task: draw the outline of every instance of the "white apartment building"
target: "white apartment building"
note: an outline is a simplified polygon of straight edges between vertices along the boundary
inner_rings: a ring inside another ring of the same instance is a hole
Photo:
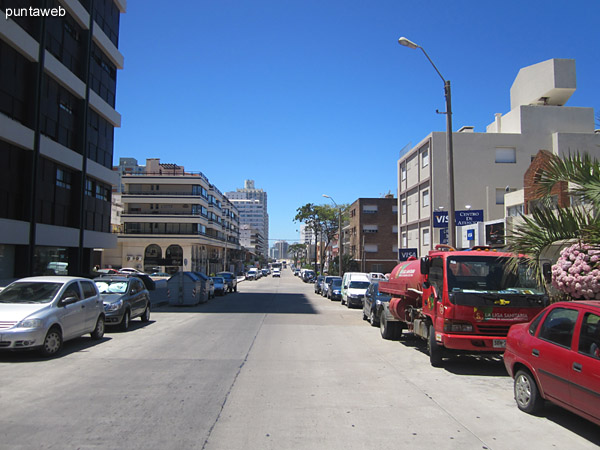
[[[149,171],[146,165],[146,174],[123,175],[121,179],[124,189],[121,198],[123,209],[121,214],[122,230],[118,235],[117,249],[104,251],[103,266],[132,267],[148,272],[157,271],[175,272],[179,270],[203,272],[209,274],[224,270],[238,272],[243,266],[239,235],[239,214],[236,207],[201,173],[185,172],[182,166],[163,165],[153,159],[156,170]]]
[[[484,222],[503,222],[505,195],[523,187],[523,175],[539,150],[547,150],[559,156],[571,152],[584,152],[600,156],[600,135],[594,129],[594,108],[564,106],[576,88],[575,61],[571,59],[551,59],[520,70],[510,90],[511,111],[505,114],[495,114],[495,119],[483,133],[475,132],[472,127],[464,127],[453,133],[455,195],[455,210],[482,210]],[[443,229],[434,227],[434,212],[448,210],[448,188],[445,132],[432,132],[414,147],[404,152],[398,161],[398,248],[417,248],[419,256],[424,254],[442,241]],[[456,229],[457,245],[460,249],[483,243],[482,226],[471,226]],[[474,230],[468,237],[467,228]]]
[[[264,245],[261,253],[264,257],[268,257],[269,228],[268,204],[267,193],[262,189],[257,189],[253,180],[245,180],[244,184],[244,188],[239,188],[234,191],[224,193],[230,201],[235,204],[239,211],[240,215],[240,225],[247,225],[258,230],[264,241]]]

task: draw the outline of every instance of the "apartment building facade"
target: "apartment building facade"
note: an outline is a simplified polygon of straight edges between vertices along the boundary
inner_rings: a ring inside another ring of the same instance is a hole
[[[268,204],[268,194],[262,189],[256,188],[254,180],[245,180],[244,184],[244,188],[239,188],[234,191],[230,191],[225,193],[229,200],[237,206],[240,214],[240,224],[250,226],[258,231],[263,241],[261,245],[261,253],[266,259],[268,256],[269,244],[269,227]]]
[[[103,265],[109,267],[132,267],[146,272],[161,271],[171,273],[181,270],[202,272],[208,274],[225,270],[237,273],[243,268],[243,259],[239,238],[240,234],[239,213],[237,209],[216,186],[212,185],[205,175],[199,172],[186,172],[183,167],[172,164],[162,164],[157,159],[147,166],[145,174],[125,174],[120,177],[123,188],[120,199],[124,209],[121,214],[122,232],[118,234],[117,249],[104,251]]]
[[[374,272],[389,273],[398,264],[398,218],[397,201],[391,194],[381,198],[359,198],[349,206],[349,222],[347,232],[349,238],[348,245],[344,247],[344,253],[348,252],[358,269],[363,272]],[[343,270],[349,271],[348,267]]]
[[[60,12],[60,16],[34,17],[23,13],[7,18],[6,10],[30,6],[25,2],[14,0],[0,0],[0,78],[0,274],[0,279],[57,273],[52,267],[62,267],[61,274],[75,274],[88,273],[94,263],[92,249],[116,246],[116,237],[110,233],[111,213],[111,190],[117,179],[112,169],[114,128],[121,125],[121,116],[115,109],[117,71],[123,68],[124,59],[118,48],[120,15],[126,11],[126,0],[88,0],[48,1],[45,5]]]
[[[495,246],[502,243],[495,237],[497,228],[504,228],[505,196],[523,188],[523,175],[539,150],[546,150],[556,155],[580,152],[600,156],[600,135],[594,131],[594,110],[590,108],[564,106],[576,88],[575,61],[567,59],[551,59],[520,70],[510,90],[511,110],[508,114],[497,114],[484,133],[475,133],[472,127],[464,127],[453,133],[454,160],[455,210],[465,212],[482,211],[482,221],[475,224],[456,227],[457,247],[462,248],[493,242]],[[402,153],[398,162],[398,247],[408,249],[416,249],[420,257],[440,243],[446,243],[447,229],[437,227],[435,217],[448,211],[448,189],[446,146],[446,132],[432,132],[414,147]]]

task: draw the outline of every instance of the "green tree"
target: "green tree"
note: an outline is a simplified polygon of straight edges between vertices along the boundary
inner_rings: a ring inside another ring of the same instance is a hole
[[[293,220],[305,224],[307,228],[313,231],[316,237],[315,242],[320,238],[325,244],[324,249],[325,252],[329,247],[334,237],[337,235],[339,227],[339,210],[331,205],[327,204],[323,205],[316,205],[311,203],[307,203],[297,209],[297,213]],[[347,209],[346,205],[341,205],[342,217],[342,223],[344,220],[344,216]],[[316,264],[315,260],[315,272],[317,272]]]
[[[296,244],[291,244],[288,248],[288,254],[294,259],[294,263],[295,267],[297,267],[299,262],[302,262],[306,249],[306,244],[302,243],[294,243]]]
[[[512,235],[506,237],[508,250],[516,254],[523,254],[530,257],[528,263],[539,279],[543,280],[542,272],[539,264],[540,256],[550,245],[572,239],[576,239],[591,244],[600,244],[600,163],[589,156],[576,154],[561,158],[554,155],[547,165],[538,172],[536,181],[537,189],[536,193],[543,196],[545,201],[533,209],[530,216],[522,216],[523,222],[514,229]],[[568,208],[554,208],[550,202],[552,189],[560,183],[565,186],[571,198],[577,200]],[[517,262],[516,257],[511,260],[511,267],[515,269]]]

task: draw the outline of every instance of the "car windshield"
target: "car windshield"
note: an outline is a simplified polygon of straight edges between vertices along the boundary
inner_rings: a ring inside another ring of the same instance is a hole
[[[123,280],[115,281],[106,280],[104,281],[97,281],[95,282],[98,289],[101,294],[123,293],[127,292],[128,285],[128,281],[121,281]]]
[[[0,303],[47,303],[51,302],[63,284],[54,282],[15,282],[0,292]]]
[[[211,277],[214,282],[223,284],[224,282],[224,278],[222,277]]]
[[[340,279],[336,279],[334,280],[333,280],[331,284],[333,288],[334,287],[340,287],[342,283],[342,280]]]
[[[223,273],[221,274],[217,274],[220,276],[225,279],[229,279],[233,278],[232,274],[227,273]]]
[[[366,289],[369,287],[370,283],[366,281],[351,281],[349,285],[349,288],[356,289]]]
[[[534,274],[527,266],[524,261],[520,263],[516,272],[507,271],[506,264],[508,258],[467,256],[448,257],[448,285],[450,291],[477,292],[512,293],[542,295],[546,292],[538,283]]]

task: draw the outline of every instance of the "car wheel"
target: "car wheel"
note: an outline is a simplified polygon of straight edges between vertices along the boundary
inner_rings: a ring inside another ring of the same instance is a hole
[[[126,311],[120,324],[120,330],[123,331],[127,331],[129,327],[130,321],[130,312],[128,311]]]
[[[369,318],[365,312],[363,308],[363,320],[366,321],[369,319]]]
[[[376,314],[374,310],[371,310],[370,319],[371,326],[376,327],[380,325],[379,320],[377,320]]]
[[[520,370],[516,374],[514,380],[514,394],[517,405],[520,410],[528,413],[533,414],[540,410],[543,405],[543,400],[540,394],[536,383],[532,375],[528,371]]]
[[[96,325],[94,329],[90,334],[92,339],[97,340],[99,340],[103,338],[105,329],[105,321],[104,316],[99,316],[97,320]]]
[[[147,303],[147,305],[141,317],[141,321],[144,322],[149,322],[150,320],[150,303]]]
[[[443,347],[437,344],[435,337],[435,332],[433,326],[434,325],[430,325],[429,330],[429,337],[427,343],[427,347],[430,359],[430,362],[433,367],[441,367],[443,359]]]
[[[62,333],[58,327],[54,327],[49,330],[44,339],[43,344],[40,350],[42,355],[48,357],[54,356],[59,353],[62,348],[63,344]]]

